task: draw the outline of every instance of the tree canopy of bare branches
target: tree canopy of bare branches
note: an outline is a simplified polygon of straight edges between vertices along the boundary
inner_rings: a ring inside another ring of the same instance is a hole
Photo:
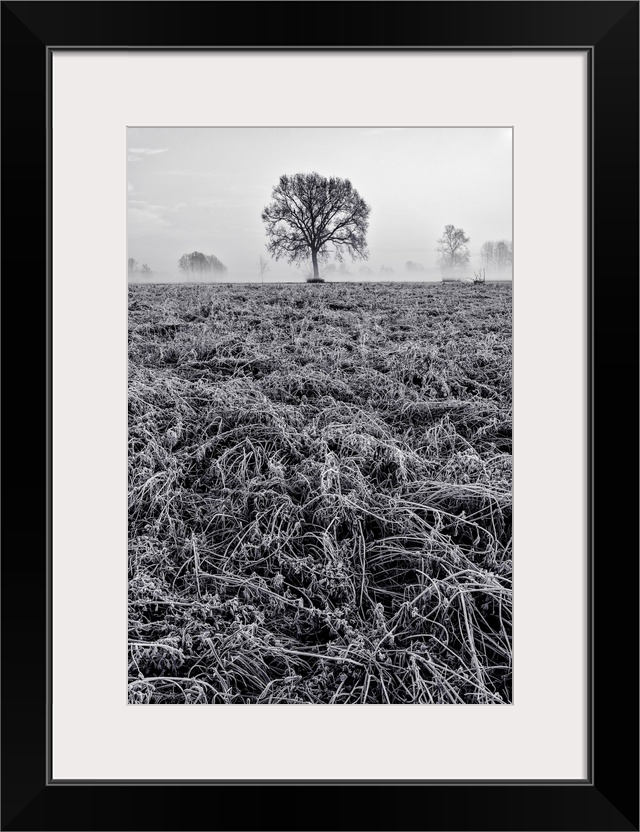
[[[353,258],[367,259],[366,235],[371,208],[362,198],[349,180],[335,177],[327,178],[313,171],[309,174],[282,175],[272,192],[272,202],[264,208],[262,215],[269,241],[266,249],[277,260],[284,257],[290,263],[311,260],[313,270],[312,279],[320,279],[319,262],[325,260],[332,253],[338,261],[342,261],[344,254],[349,254]]]

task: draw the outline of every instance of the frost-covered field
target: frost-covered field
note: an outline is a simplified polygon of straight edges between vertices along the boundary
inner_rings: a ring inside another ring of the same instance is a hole
[[[503,703],[511,701],[511,430],[511,285],[329,284],[311,285],[134,285],[129,289],[129,701],[136,703]]]

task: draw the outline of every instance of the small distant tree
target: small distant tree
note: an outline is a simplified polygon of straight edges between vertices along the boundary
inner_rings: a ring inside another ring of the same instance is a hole
[[[272,202],[262,211],[262,219],[266,226],[269,253],[277,260],[283,256],[289,263],[311,261],[313,280],[320,281],[319,262],[325,261],[332,251],[337,260],[341,262],[345,253],[354,258],[367,259],[366,237],[370,212],[370,208],[349,180],[335,177],[328,178],[313,172],[308,174],[282,175],[272,192]]]
[[[128,274],[131,275],[135,272],[137,271],[138,261],[136,260],[132,257],[131,257],[129,258],[128,259]]]
[[[227,271],[227,267],[214,255],[206,255],[201,252],[195,251],[189,254],[185,254],[179,259],[178,264],[180,270],[188,277],[192,278],[205,277],[212,274],[219,274]]]
[[[269,263],[265,257],[261,255],[257,263],[258,271],[261,278],[261,282],[264,283],[264,277],[267,272],[270,271],[270,267]]]
[[[379,270],[381,274],[389,275],[389,276],[394,274],[395,273],[393,268],[385,265],[382,265]]]
[[[423,264],[411,261],[406,261],[405,266],[406,270],[410,272],[424,272],[425,268]]]
[[[151,276],[153,273],[149,266],[145,263],[144,263],[141,268],[141,272],[143,276],[147,277],[147,278]]]
[[[464,230],[449,224],[445,226],[444,232],[441,238],[437,239],[437,246],[436,251],[440,253],[441,264],[444,268],[451,269],[461,268],[468,264],[470,259],[470,254],[467,245],[470,238],[465,235]]]

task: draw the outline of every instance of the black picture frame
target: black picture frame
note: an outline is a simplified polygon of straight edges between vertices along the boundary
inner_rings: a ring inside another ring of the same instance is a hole
[[[638,2],[383,2],[2,2],[3,232],[4,347],[6,501],[2,566],[2,779],[2,830],[328,829],[523,830],[638,830],[638,532],[636,523],[638,438]],[[50,411],[51,375],[50,167],[50,64],[52,49],[178,48],[530,49],[584,49],[590,56],[589,212],[591,231],[589,264],[589,469],[590,717],[588,778],[583,781],[287,782],[60,782],[50,780],[49,752],[51,504]]]

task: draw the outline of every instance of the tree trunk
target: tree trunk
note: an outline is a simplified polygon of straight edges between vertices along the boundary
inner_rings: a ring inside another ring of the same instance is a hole
[[[319,271],[318,266],[317,253],[312,250],[311,254],[313,270],[313,275],[314,279],[319,278]]]

